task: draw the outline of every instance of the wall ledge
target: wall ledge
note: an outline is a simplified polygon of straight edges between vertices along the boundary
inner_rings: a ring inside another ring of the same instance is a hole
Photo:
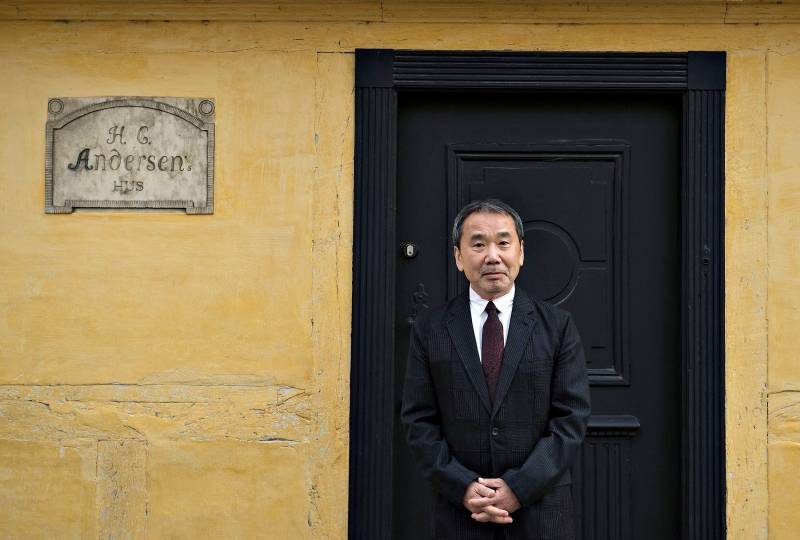
[[[276,0],[226,1],[218,0],[196,1],[118,0],[92,1],[66,0],[59,2],[43,0],[0,0],[0,21],[209,21],[254,22],[268,21],[305,22],[323,21],[344,22],[515,23],[544,24],[788,24],[800,22],[800,3],[777,1],[739,0],[642,0],[622,1],[606,0],[570,2],[566,0],[523,1],[475,0],[466,1],[382,0]]]

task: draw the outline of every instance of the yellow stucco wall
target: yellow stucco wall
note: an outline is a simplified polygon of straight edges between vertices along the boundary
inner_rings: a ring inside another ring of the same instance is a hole
[[[800,468],[800,364],[795,360],[800,342],[800,151],[796,134],[800,119],[800,21],[795,5],[735,2],[613,4],[389,2],[187,4],[148,2],[0,2],[0,365],[0,538],[345,538],[347,523],[349,356],[352,237],[354,48],[679,51],[728,50],[726,117],[726,434],[729,538],[789,540],[800,535],[800,492],[795,474]],[[188,216],[178,213],[80,212],[69,216],[43,214],[44,131],[47,97],[97,95],[213,96],[216,100],[216,202],[213,216]]]

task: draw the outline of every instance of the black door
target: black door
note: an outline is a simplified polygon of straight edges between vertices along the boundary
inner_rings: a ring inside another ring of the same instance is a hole
[[[410,93],[400,94],[398,104],[396,246],[413,243],[416,256],[398,248],[396,265],[395,394],[393,537],[400,539],[430,538],[431,495],[410,458],[398,419],[409,332],[415,314],[461,292],[468,284],[455,270],[449,236],[454,213],[470,199],[493,197],[504,199],[519,211],[525,225],[525,264],[516,284],[534,296],[572,311],[584,341],[592,393],[593,414],[587,439],[573,469],[574,495],[582,539],[672,539],[680,537],[681,500],[680,424],[680,179],[681,102],[679,96],[573,93]]]

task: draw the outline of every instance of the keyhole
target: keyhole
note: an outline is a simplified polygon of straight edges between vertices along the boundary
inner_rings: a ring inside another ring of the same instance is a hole
[[[402,250],[403,256],[407,259],[411,259],[417,256],[418,252],[418,249],[414,243],[408,242],[403,245]]]

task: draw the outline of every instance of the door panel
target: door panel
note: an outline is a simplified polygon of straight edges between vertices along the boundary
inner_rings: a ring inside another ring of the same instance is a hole
[[[429,305],[438,305],[463,290],[468,282],[455,270],[449,236],[453,217],[464,203],[478,198],[499,197],[515,207],[524,221],[526,260],[517,284],[533,296],[560,305],[573,313],[586,349],[593,404],[589,435],[574,466],[574,497],[584,539],[639,538],[668,539],[679,537],[679,343],[678,339],[679,257],[679,102],[671,96],[636,97],[617,94],[404,94],[399,103],[397,218],[397,246],[413,241],[419,254],[408,260],[398,250],[396,304],[396,364],[395,410],[399,410],[409,333],[415,314]],[[430,535],[431,494],[409,456],[396,413],[395,429],[394,538],[423,538]]]
[[[535,297],[571,310],[580,327],[586,350],[588,368],[592,382],[611,384],[625,382],[623,345],[628,326],[614,321],[621,316],[624,293],[623,267],[619,262],[624,246],[626,228],[623,223],[625,208],[621,200],[622,186],[630,181],[627,172],[628,146],[625,142],[564,142],[536,147],[506,144],[459,146],[449,147],[448,189],[451,196],[449,218],[453,220],[457,211],[470,200],[496,197],[511,203],[520,215],[524,223],[527,266],[517,282]],[[455,266],[450,265],[449,294],[454,297],[466,285]],[[611,302],[617,292],[619,302]]]

